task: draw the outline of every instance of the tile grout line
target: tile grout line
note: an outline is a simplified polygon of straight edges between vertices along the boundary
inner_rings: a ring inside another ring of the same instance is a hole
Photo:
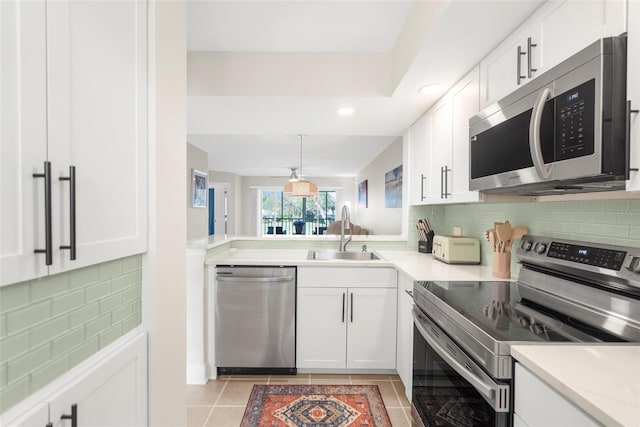
[[[213,412],[216,407],[226,388],[229,382],[229,378],[227,378],[223,387],[210,410],[201,427],[205,427]]]
[[[408,423],[409,426],[413,425],[412,424],[411,420],[409,420],[409,419],[404,408],[403,406],[402,408],[402,402],[399,395],[395,385],[394,384],[392,380],[391,384],[399,404],[401,406],[403,415]]]

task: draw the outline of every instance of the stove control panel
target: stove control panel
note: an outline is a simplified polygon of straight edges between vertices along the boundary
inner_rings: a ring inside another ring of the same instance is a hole
[[[622,246],[561,239],[561,238],[524,235],[517,251],[517,259],[523,266],[520,273],[528,274],[537,268],[541,268],[548,272],[557,272],[572,278],[582,282],[592,284],[598,288],[606,288],[632,295],[640,300],[640,247]]]
[[[580,245],[571,244],[565,243],[551,242],[547,256],[551,257],[575,262],[618,271],[622,266],[627,253],[623,251]]]

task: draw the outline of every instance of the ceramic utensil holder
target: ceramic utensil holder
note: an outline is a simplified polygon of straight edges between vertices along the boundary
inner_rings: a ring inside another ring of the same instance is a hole
[[[498,278],[509,279],[511,275],[510,272],[511,256],[511,252],[493,252],[493,276]]]
[[[432,253],[433,245],[433,239],[435,234],[434,231],[431,231],[427,233],[427,240],[419,240],[418,243],[418,251],[421,253]]]

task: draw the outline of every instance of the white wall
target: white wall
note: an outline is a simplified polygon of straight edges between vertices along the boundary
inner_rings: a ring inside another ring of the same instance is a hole
[[[186,209],[180,209],[186,198],[185,171],[187,167],[186,156],[186,1],[150,1],[149,4],[149,230],[149,250],[143,259],[142,321],[149,334],[148,380],[149,414],[148,422],[149,426],[183,426],[187,424],[186,396],[186,269]]]
[[[208,208],[196,208],[192,207],[192,181],[192,168],[207,174],[208,164],[208,153],[196,147],[191,144],[187,144],[187,194],[186,200],[187,206],[187,240],[207,237],[208,233]]]
[[[355,202],[352,206],[352,211],[356,214],[352,215],[352,222],[369,229],[371,234],[384,235],[397,235],[402,233],[403,208],[385,208],[385,173],[403,164],[403,137],[399,137],[366,167],[358,173],[356,180],[356,189]],[[357,207],[357,185],[364,180],[368,180],[368,208]],[[403,171],[403,207],[407,204],[405,189],[407,185],[405,177],[407,171]]]
[[[235,174],[231,173],[215,171],[209,170],[209,183],[222,183],[228,185],[228,213],[227,234],[232,235],[242,235],[241,212],[241,196],[238,192],[240,187],[241,177]],[[218,206],[216,206],[216,210],[218,210]],[[219,209],[223,209],[222,205]]]

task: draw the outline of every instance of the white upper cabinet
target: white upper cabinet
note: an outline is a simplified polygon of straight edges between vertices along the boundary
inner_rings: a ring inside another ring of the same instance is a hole
[[[43,173],[43,163],[47,160],[46,105],[46,64],[45,11],[44,4],[36,2],[4,2],[0,3],[0,206],[0,283],[4,284],[29,279],[47,274],[48,270],[43,255],[34,255],[34,249],[45,248],[44,231],[44,188],[43,179],[33,179],[33,173]]]
[[[480,62],[480,74],[481,78],[480,91],[480,103],[482,107],[486,106],[501,99],[520,85],[524,84],[532,78],[539,57],[536,43],[532,37],[531,25],[525,25],[503,41],[500,45]]]
[[[456,202],[473,202],[479,200],[480,195],[479,191],[469,191],[469,184],[470,162],[469,118],[479,111],[479,72],[477,67],[456,85],[456,90],[452,95],[452,150],[451,159],[452,167],[450,189],[452,200]]]
[[[427,199],[428,187],[429,184],[427,180],[430,176],[428,157],[430,144],[429,138],[430,124],[430,115],[425,112],[408,130],[409,151],[410,161],[410,194],[411,204],[417,205],[425,203]]]
[[[147,56],[146,3],[141,1],[114,2],[109,1],[2,2],[2,55],[19,59],[15,61],[2,61],[2,285],[144,252],[147,246]],[[34,254],[34,249],[44,249],[50,235],[51,266],[46,267],[45,254]],[[33,173],[42,173],[46,161],[51,167],[50,178],[33,178]],[[50,210],[45,203],[45,181],[50,181]],[[71,260],[72,239],[75,234],[76,260]],[[75,203],[71,203],[72,184],[75,184]],[[75,167],[75,181],[67,179],[72,173],[70,167]],[[75,214],[75,230],[71,225]]]
[[[434,204],[439,203],[448,203],[471,202],[480,200],[480,192],[469,190],[469,118],[478,112],[479,104],[478,67],[476,67],[464,77],[427,113],[430,118],[429,155],[428,159],[430,173],[427,177],[426,183],[427,193],[426,202]]]
[[[616,36],[626,31],[626,2],[622,0],[595,0],[591,1],[549,0],[520,27],[499,46],[482,60],[480,64],[481,83],[480,88],[480,107],[483,108],[499,100],[520,86],[526,83],[598,39],[608,36]]]
[[[630,169],[631,167],[630,178],[626,187],[628,191],[640,191],[640,113],[637,112],[640,108],[640,79],[636,76],[640,76],[640,1],[630,1],[628,7],[628,20],[629,24],[628,33],[628,52],[627,91],[631,109],[636,112],[630,114]]]

